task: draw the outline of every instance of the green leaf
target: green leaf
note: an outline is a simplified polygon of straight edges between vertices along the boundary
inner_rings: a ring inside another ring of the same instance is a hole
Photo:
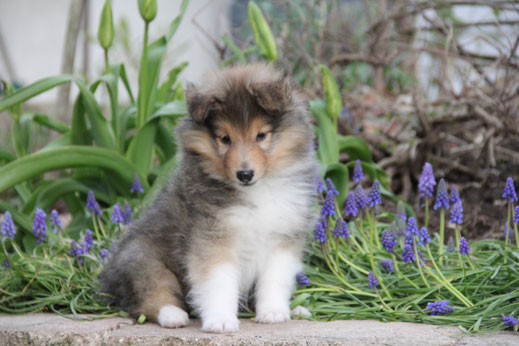
[[[178,75],[183,71],[188,64],[187,62],[184,62],[169,71],[168,75],[168,79],[162,83],[160,87],[158,92],[157,101],[163,103],[169,102],[172,94],[173,94],[174,90],[172,90],[173,85],[176,83]]]
[[[0,168],[0,193],[12,187],[17,184],[49,171],[78,167],[96,167],[113,172],[117,175],[130,186],[133,178],[133,173],[138,171],[134,165],[122,156],[112,150],[97,147],[77,146],[70,146],[68,147],[60,147],[37,152],[11,162],[1,167]],[[142,184],[147,188],[147,183],[144,178],[144,176],[140,176]]]
[[[372,161],[372,156],[369,147],[365,141],[358,137],[354,136],[347,136],[337,135],[338,146],[339,152],[343,152],[347,153],[352,160],[360,159],[362,161]]]
[[[329,69],[325,65],[321,65],[321,69],[323,80],[323,86],[325,97],[326,106],[326,110],[328,114],[331,118],[336,130],[337,128],[337,122],[342,110],[342,96],[338,87]]]
[[[33,121],[34,121],[40,125],[45,127],[56,131],[63,134],[71,130],[70,129],[65,123],[64,123],[55,119],[49,117],[49,116],[42,114],[35,114],[33,117]]]
[[[101,108],[93,95],[83,82],[77,76],[67,75],[54,76],[56,77],[45,78],[17,91],[11,95],[0,100],[0,112],[8,108],[25,101],[50,89],[68,82],[74,82],[80,90],[80,95],[76,101],[81,103],[88,115],[92,128],[93,138],[99,146],[110,148],[114,148],[114,138],[113,133],[105,118],[103,117]]]
[[[316,129],[318,141],[318,156],[323,164],[339,163],[339,149],[337,141],[335,128],[326,113],[324,103],[321,101],[310,101],[310,108],[311,112],[316,119],[318,124]]]
[[[222,38],[223,41],[229,48],[233,53],[235,58],[241,62],[239,63],[246,64],[247,60],[242,50],[237,46],[234,43],[231,38],[228,37],[228,35],[223,35]]]
[[[159,123],[157,128],[156,143],[162,151],[165,157],[163,161],[167,161],[175,155],[176,151],[176,146],[172,132],[164,125]]]
[[[103,49],[106,50],[112,46],[114,35],[114,28],[112,12],[110,0],[106,0],[104,5],[100,16],[98,29],[98,33],[97,37],[100,44]]]
[[[248,13],[249,15],[249,20],[254,36],[256,42],[260,49],[260,53],[264,56],[267,61],[277,61],[277,50],[275,41],[269,26],[257,4],[253,1],[249,1]]]
[[[167,36],[165,37],[167,42],[169,42],[176,32],[181,22],[186,11],[187,7],[189,3],[189,0],[183,0],[180,7],[180,12],[178,16],[174,19],[170,25],[170,29]]]
[[[330,178],[339,192],[339,194],[336,198],[338,202],[340,207],[342,206],[345,200],[348,193],[349,187],[349,173],[347,168],[343,164],[337,163],[333,163],[326,166],[325,178]]]
[[[137,134],[131,140],[127,151],[126,156],[137,168],[141,176],[146,177],[152,168],[153,158],[153,149],[158,120],[147,122],[144,127],[138,130]]]

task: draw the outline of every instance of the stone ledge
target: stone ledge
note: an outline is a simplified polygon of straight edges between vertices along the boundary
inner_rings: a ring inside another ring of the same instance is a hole
[[[85,322],[70,320],[54,314],[31,314],[29,315],[0,315],[0,345],[71,345],[112,345],[116,344],[135,345],[238,345],[306,345],[310,344],[355,345],[486,345],[519,345],[519,336],[511,332],[500,332],[475,336],[467,336],[454,327],[442,327],[420,324],[395,322],[385,323],[374,321],[338,321],[326,322],[292,321],[283,324],[267,325],[256,324],[246,319],[241,320],[240,332],[226,335],[207,334],[200,331],[200,322],[193,319],[188,327],[179,329],[165,329],[151,323],[136,325],[133,320],[122,318],[110,318]]]

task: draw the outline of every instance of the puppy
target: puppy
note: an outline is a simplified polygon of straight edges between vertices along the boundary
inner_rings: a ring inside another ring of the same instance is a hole
[[[202,331],[223,333],[239,331],[239,321],[237,317],[239,301],[254,296],[257,323],[279,323],[290,319],[289,303],[294,286],[296,273],[302,269],[301,258],[306,235],[316,219],[313,192],[315,166],[311,121],[303,99],[281,72],[268,65],[258,64],[252,66],[229,68],[218,72],[204,86],[187,86],[186,94],[189,116],[182,119],[176,129],[176,138],[181,148],[181,163],[153,204],[130,228],[100,275],[101,291],[114,296],[115,303],[135,317],[143,314],[163,327],[173,328],[185,326],[189,320],[187,311],[193,310],[202,318]]]

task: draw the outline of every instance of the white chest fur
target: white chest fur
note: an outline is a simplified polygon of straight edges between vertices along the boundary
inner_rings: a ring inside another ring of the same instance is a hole
[[[270,252],[278,246],[281,239],[285,240],[292,235],[307,231],[311,225],[307,224],[308,216],[312,211],[313,206],[312,197],[312,188],[309,184],[292,180],[288,178],[269,178],[248,187],[243,187],[245,198],[245,204],[228,208],[221,216],[221,220],[228,229],[234,236],[235,241],[234,248],[235,254],[240,266],[242,290],[248,288],[262,268]]]

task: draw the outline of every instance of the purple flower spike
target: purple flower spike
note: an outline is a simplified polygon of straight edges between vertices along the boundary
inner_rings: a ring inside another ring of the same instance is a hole
[[[461,200],[458,200],[452,207],[451,211],[451,215],[450,222],[453,223],[462,224],[463,222],[463,209]]]
[[[5,258],[4,259],[1,265],[8,269],[11,269],[11,265],[8,258],[7,257]]]
[[[108,250],[103,248],[103,249],[100,250],[100,255],[101,261],[104,261],[107,257],[109,253]]]
[[[388,271],[393,272],[394,270],[393,261],[389,259],[383,259],[385,260],[381,260],[381,264],[384,269]]]
[[[46,214],[42,209],[38,208],[37,208],[34,219],[33,220],[33,234],[35,235],[36,239],[36,243],[39,244],[43,242],[45,240],[46,236],[46,231],[47,227],[46,222]]]
[[[508,202],[514,202],[518,200],[515,188],[513,179],[509,176],[506,181],[505,187],[504,189],[503,198]]]
[[[300,287],[304,287],[310,285],[310,283],[308,279],[308,276],[301,273],[297,273],[296,275],[296,279],[297,283]]]
[[[327,222],[325,217],[321,217],[321,220],[318,222],[314,231],[314,238],[320,242],[321,243],[326,243],[327,241],[326,229],[327,227]]]
[[[514,328],[517,324],[517,319],[512,316],[513,315],[510,315],[502,317],[502,321],[506,327]]]
[[[6,211],[1,225],[1,231],[4,236],[10,238],[14,239],[14,237],[16,233],[16,231],[12,217],[9,211]]]
[[[460,240],[459,253],[464,256],[469,254],[470,252],[470,247],[468,241],[467,242],[466,238],[462,237]]]
[[[100,207],[95,198],[94,193],[92,190],[90,190],[87,197],[87,202],[86,206],[88,210],[89,209],[94,216],[103,214],[102,213],[102,211]]]
[[[327,178],[325,182],[326,184],[327,190],[327,194],[336,195],[340,194],[339,193],[335,186],[330,178]]]
[[[407,227],[407,231],[414,235],[418,236],[419,235],[417,223],[416,225],[416,219],[413,217],[409,217],[408,220]]]
[[[410,262],[412,259],[412,261],[416,261],[416,259],[414,251],[412,245],[406,244],[404,247],[404,249],[402,255],[404,263]]]
[[[336,215],[335,208],[335,202],[334,195],[332,194],[327,194],[322,208],[321,211],[321,215],[324,216],[334,216]]]
[[[357,215],[358,211],[355,195],[354,193],[350,191],[346,200],[344,212],[346,216],[350,215],[354,217]]]
[[[456,202],[460,200],[460,196],[458,191],[456,185],[453,184],[451,188],[451,192],[450,199],[451,203],[455,204]]]
[[[369,205],[373,208],[377,205],[381,205],[380,185],[379,181],[375,180],[369,193],[368,197],[368,201]]]
[[[123,214],[122,216],[121,208],[119,203],[116,203],[113,208],[111,218],[112,225],[113,224],[123,223],[124,221]]]
[[[358,159],[355,163],[353,174],[353,179],[356,183],[357,182],[361,181],[364,177],[364,176],[360,159],[359,161]]]
[[[355,202],[358,209],[361,210],[365,208],[368,203],[368,198],[363,188],[359,185],[358,185],[355,190]]]
[[[419,244],[422,245],[427,245],[430,241],[431,243],[431,239],[427,228],[423,227],[422,227],[419,232]]]
[[[448,300],[440,300],[442,301],[429,302],[427,305],[426,310],[429,310],[431,313],[431,315],[441,315],[449,313],[453,311],[454,311],[454,307],[450,306],[449,304],[450,304]]]
[[[383,248],[387,250],[388,252],[392,252],[398,243],[396,235],[390,232],[387,231],[389,230],[384,230],[381,237],[382,243]]]
[[[85,233],[84,240],[84,246],[86,249],[85,253],[88,253],[88,249],[93,248],[93,246],[94,246],[92,233],[90,229],[87,229]]]
[[[126,200],[125,203],[125,209],[122,214],[123,220],[124,225],[130,225],[132,222],[132,211],[130,206],[128,202]]]
[[[514,223],[519,223],[519,206],[516,206],[514,210],[513,224]]]
[[[434,187],[436,183],[434,176],[432,167],[430,163],[426,162],[423,167],[422,173],[419,182],[418,188],[421,198],[427,197],[432,198],[433,196]]]
[[[434,209],[442,208],[447,209],[449,208],[449,200],[447,188],[447,185],[444,179],[442,178],[439,183],[438,186],[436,198],[436,202],[434,206]]]
[[[83,247],[78,246],[78,245],[75,240],[72,240],[71,243],[70,255],[71,257],[75,257],[78,259],[79,263],[83,263],[83,259],[82,256],[84,252],[84,251]]]
[[[374,272],[369,272],[368,279],[369,287],[372,289],[376,288],[378,285],[378,281],[376,277],[373,273]]]
[[[142,188],[139,176],[137,173],[134,173],[133,178],[132,186],[130,190],[131,193],[136,193],[138,192],[143,193],[144,191],[144,189]]]
[[[62,224],[57,211],[54,208],[51,212],[50,218],[51,224],[53,231],[53,233],[57,233],[58,232],[58,228],[61,229],[62,229]]]
[[[333,232],[332,230],[332,235],[337,236],[335,237],[340,237],[343,239],[345,239],[350,235],[348,230],[348,226],[346,222],[340,217],[339,217],[336,222],[336,224],[334,230]]]

